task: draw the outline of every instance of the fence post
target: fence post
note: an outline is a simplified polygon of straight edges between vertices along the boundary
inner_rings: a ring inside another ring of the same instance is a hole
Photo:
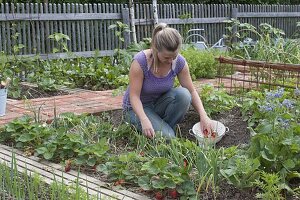
[[[135,21],[135,14],[134,9],[133,0],[129,0],[129,7],[130,23],[131,27],[132,37],[134,43],[137,43],[136,32],[135,23],[134,19]]]
[[[154,25],[158,24],[158,17],[157,4],[157,0],[153,0],[152,2],[153,6],[152,4],[153,8],[153,13],[154,21]]]
[[[237,20],[238,18],[237,19],[238,8],[237,8],[233,6],[230,8],[232,8],[231,11],[231,18]],[[237,31],[237,26],[235,25],[232,30],[234,36],[236,33]],[[235,43],[237,42],[237,37],[233,36],[235,37],[233,38],[232,42]]]
[[[129,13],[129,9],[127,8],[122,8],[122,15],[123,23],[128,25],[129,28],[130,26]],[[127,48],[130,43],[130,33],[128,32],[124,32],[124,47]]]

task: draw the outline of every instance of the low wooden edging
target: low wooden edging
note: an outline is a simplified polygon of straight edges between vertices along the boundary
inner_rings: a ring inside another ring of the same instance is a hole
[[[16,160],[17,168],[19,172],[25,172],[25,168],[29,172],[35,173],[40,175],[47,184],[50,184],[54,182],[54,180],[61,181],[63,180],[65,184],[70,185],[76,182],[77,178],[78,178],[79,185],[86,190],[87,188],[90,195],[97,195],[102,198],[107,199],[137,200],[149,200],[148,197],[133,193],[127,190],[112,190],[108,188],[108,184],[92,177],[78,172],[74,170],[72,170],[67,173],[64,172],[63,166],[43,160],[40,158],[33,156],[28,157],[24,156],[23,152],[4,145],[0,144],[0,162],[6,164],[7,166],[11,166],[12,156],[12,152],[14,152]]]

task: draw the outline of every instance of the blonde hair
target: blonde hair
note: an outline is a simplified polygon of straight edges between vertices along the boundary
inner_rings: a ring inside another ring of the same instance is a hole
[[[152,48],[153,58],[152,67],[154,68],[154,72],[157,73],[158,60],[158,56],[157,54],[165,49],[165,50],[174,52],[179,49],[182,43],[182,38],[179,32],[175,29],[167,26],[168,25],[164,23],[160,23],[155,26],[155,27],[152,33],[151,50]]]

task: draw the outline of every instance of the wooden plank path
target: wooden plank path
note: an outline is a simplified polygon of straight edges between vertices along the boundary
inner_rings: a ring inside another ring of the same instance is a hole
[[[11,166],[12,156],[12,152],[16,153],[15,154],[16,162],[18,171],[24,173],[26,168],[28,173],[35,173],[40,175],[47,184],[51,184],[56,180],[59,182],[63,181],[65,184],[70,185],[76,183],[77,179],[80,186],[91,195],[96,195],[100,197],[100,199],[111,199],[134,200],[148,200],[149,198],[145,196],[139,195],[127,190],[113,190],[109,188],[107,183],[101,181],[95,178],[78,172],[73,170],[67,173],[64,172],[64,167],[58,164],[52,163],[44,160],[40,158],[34,156],[26,157],[23,152],[4,145],[0,144],[0,163],[6,163],[7,166]]]

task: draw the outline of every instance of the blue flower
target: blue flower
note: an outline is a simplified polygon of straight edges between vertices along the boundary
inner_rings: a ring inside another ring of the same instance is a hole
[[[282,103],[282,105],[286,107],[287,108],[293,108],[293,102],[292,101],[288,99],[284,99]]]
[[[289,122],[289,120],[287,119],[278,118],[278,122],[281,124],[284,129],[288,129],[290,125]]]
[[[297,87],[294,91],[294,95],[296,96],[300,96],[300,89],[298,88]]]
[[[276,98],[281,98],[283,96],[284,92],[284,88],[279,88],[279,89],[269,92],[266,93],[266,99],[268,100],[272,100]]]
[[[260,106],[260,110],[263,112],[267,112],[275,110],[274,109],[274,105],[270,104],[271,103],[267,103],[264,105]]]

